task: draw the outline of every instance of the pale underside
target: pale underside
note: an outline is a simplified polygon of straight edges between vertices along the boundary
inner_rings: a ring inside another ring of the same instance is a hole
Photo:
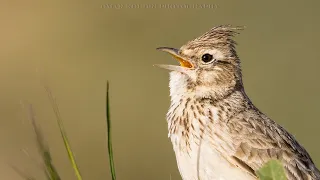
[[[283,163],[289,180],[308,180],[320,178],[319,172],[314,165],[310,157],[303,147],[299,145],[291,135],[280,126],[253,107],[253,106],[244,94],[240,91],[236,91],[225,99],[220,102],[215,103],[203,101],[199,102],[196,98],[194,93],[186,92],[185,86],[186,80],[176,72],[172,72],[170,82],[171,106],[167,115],[169,134],[175,152],[179,170],[183,180],[253,180],[257,179],[255,173],[263,164],[272,159],[278,159]]]
[[[212,147],[211,143],[207,141],[203,140],[200,147],[196,144],[191,142],[190,146],[190,154],[180,150],[178,146],[174,146],[174,149],[179,170],[184,180],[200,180],[198,179],[205,180],[255,180],[256,178],[227,161],[226,158],[221,155],[219,151]],[[171,140],[176,141],[175,137],[173,135]]]
[[[206,180],[255,180],[256,178],[249,172],[238,167],[237,166],[235,160],[230,157],[228,160],[228,154],[233,154],[232,149],[227,149],[223,150],[219,148],[229,147],[227,140],[231,145],[232,137],[223,132],[218,132],[221,130],[218,124],[214,125],[215,124],[208,124],[212,128],[208,128],[201,132],[200,127],[199,119],[194,118],[189,121],[193,124],[194,130],[191,135],[190,133],[188,139],[179,135],[182,132],[177,129],[176,133],[170,135],[173,145],[179,170],[184,180],[199,180],[197,179]],[[208,117],[202,116],[197,117],[201,119],[205,125]],[[223,136],[223,139],[222,139],[218,136]],[[215,111],[213,107],[213,114]],[[190,114],[190,119],[192,116]],[[203,136],[200,138],[198,137]],[[226,151],[228,152],[221,152]]]

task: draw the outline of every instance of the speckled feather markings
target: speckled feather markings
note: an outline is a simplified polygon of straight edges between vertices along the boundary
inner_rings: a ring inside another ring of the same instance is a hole
[[[198,179],[205,180],[253,180],[257,179],[255,172],[265,163],[272,159],[278,159],[283,163],[288,180],[311,180],[320,179],[320,174],[306,150],[282,127],[258,110],[252,103],[244,91],[239,58],[236,53],[235,42],[232,38],[241,28],[237,28],[228,25],[216,27],[199,37],[182,46],[179,51],[179,56],[187,60],[193,64],[193,68],[184,72],[171,71],[169,84],[171,100],[171,105],[167,114],[169,137],[171,139],[176,156],[178,167],[183,180],[194,180]],[[211,63],[202,63],[201,56],[208,53],[215,57]]]

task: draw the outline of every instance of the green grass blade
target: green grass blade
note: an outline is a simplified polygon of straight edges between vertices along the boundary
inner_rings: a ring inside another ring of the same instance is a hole
[[[52,162],[52,160],[50,152],[48,147],[45,143],[42,133],[36,124],[35,115],[32,105],[29,105],[29,113],[30,119],[32,123],[33,128],[36,135],[36,138],[38,149],[41,155],[44,162],[44,167],[47,179],[50,180],[61,180],[61,179],[57,171]]]
[[[107,127],[108,143],[108,147],[109,161],[110,167],[112,178],[112,180],[116,180],[116,176],[114,163],[113,156],[112,142],[111,133],[111,127],[110,112],[109,95],[109,83],[107,80],[106,95],[106,115]]]
[[[70,146],[70,144],[63,126],[61,115],[56,102],[49,88],[45,87],[47,93],[51,104],[57,119],[58,124],[60,132],[61,135],[67,152],[69,159],[74,170],[76,176],[78,180],[82,180],[82,176],[81,175],[77,164],[75,160],[73,152]]]
[[[270,161],[266,163],[263,167],[258,170],[257,173],[259,177],[260,180],[287,180],[286,178],[285,171],[281,163],[277,160],[270,160]]]

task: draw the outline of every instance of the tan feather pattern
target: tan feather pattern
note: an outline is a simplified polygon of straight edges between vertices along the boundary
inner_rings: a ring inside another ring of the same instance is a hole
[[[258,110],[249,99],[243,88],[240,61],[235,50],[235,42],[232,38],[240,28],[233,28],[228,25],[216,27],[199,37],[189,42],[180,48],[178,56],[193,64],[193,69],[183,72],[171,71],[170,76],[170,87],[171,105],[167,114],[169,136],[172,142],[181,176],[185,180],[225,180],[229,179],[236,180],[252,180],[257,179],[255,172],[271,159],[279,159],[284,166],[288,180],[320,180],[320,174],[307,151],[297,142],[293,136],[282,127]],[[214,60],[210,63],[202,63],[201,58],[204,53],[210,53]]]

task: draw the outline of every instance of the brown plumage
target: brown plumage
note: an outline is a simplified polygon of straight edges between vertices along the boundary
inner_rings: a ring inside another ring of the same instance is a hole
[[[236,53],[235,47],[236,43],[232,38],[242,28],[238,27],[234,28],[229,25],[216,27],[199,37],[189,42],[178,49],[163,47],[158,49],[169,53],[179,60],[181,66],[165,65],[157,65],[170,70],[170,87],[171,105],[167,114],[169,136],[172,142],[181,176],[185,180],[193,180],[197,179],[206,180],[253,180],[257,179],[256,172],[262,165],[272,159],[279,159],[284,166],[288,180],[311,180],[320,179],[320,174],[306,150],[282,127],[258,110],[252,103],[244,91],[239,58]]]

